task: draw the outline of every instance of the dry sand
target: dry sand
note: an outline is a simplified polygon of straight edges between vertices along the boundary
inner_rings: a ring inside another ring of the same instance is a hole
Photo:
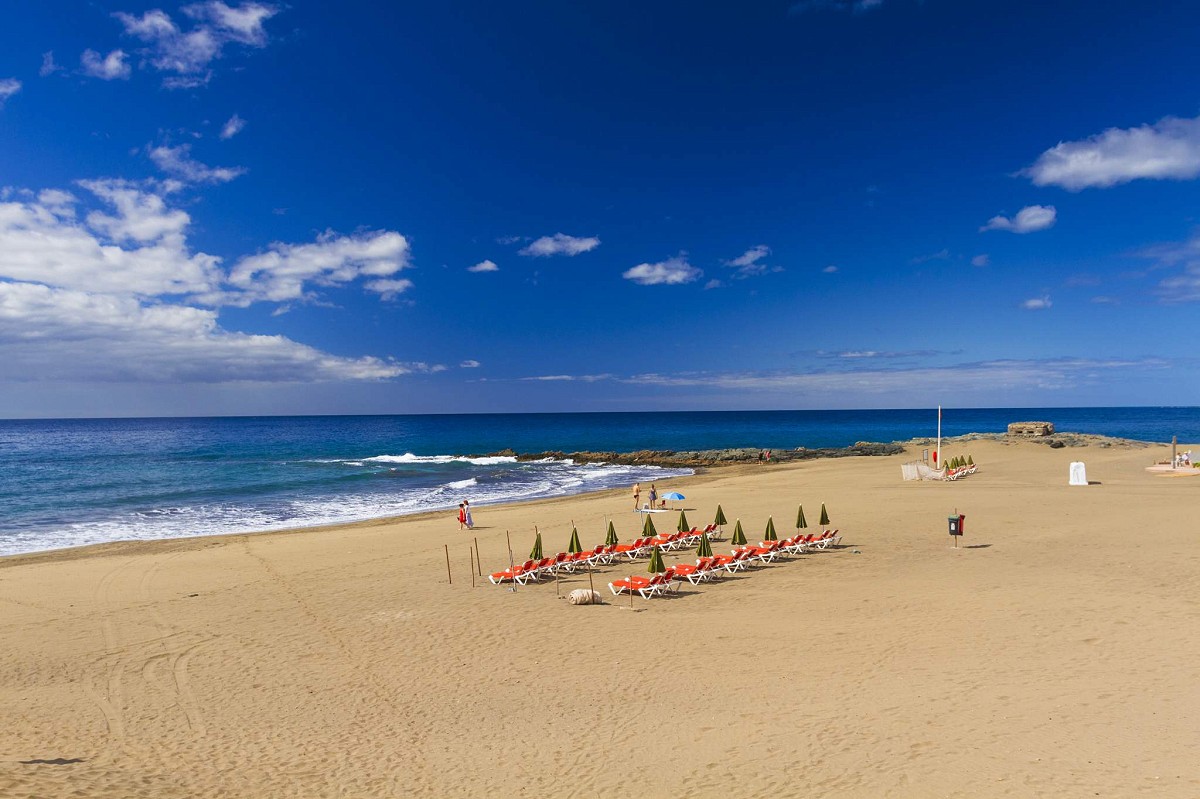
[[[1200,481],[1163,479],[1145,470],[1170,449],[1070,448],[982,441],[963,446],[981,466],[978,474],[957,483],[903,483],[899,457],[857,458],[717,470],[669,485],[684,491],[690,520],[709,521],[718,502],[757,540],[770,514],[785,533],[802,501],[811,524],[825,501],[845,547],[784,561],[657,600],[577,607],[557,598],[553,582],[510,591],[468,578],[469,543],[477,535],[486,573],[506,563],[506,529],[520,559],[539,524],[549,550],[566,547],[573,518],[587,546],[600,543],[607,514],[627,541],[638,523],[626,491],[476,510],[474,534],[459,533],[452,513],[324,530],[125,545],[0,560],[0,797],[428,797],[685,796],[1118,796],[1200,796],[1200,547],[1197,542]],[[956,508],[966,515],[964,547],[951,549],[946,517]],[[1084,460],[1093,486],[1067,486],[1071,460]],[[598,584],[645,566],[598,571]],[[448,586],[442,544],[450,544],[454,583]],[[587,586],[587,576],[572,576],[561,590]]]

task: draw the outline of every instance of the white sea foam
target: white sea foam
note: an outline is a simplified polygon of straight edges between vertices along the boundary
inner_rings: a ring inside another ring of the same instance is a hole
[[[469,478],[469,479],[447,483],[445,487],[452,489],[463,489],[477,485],[477,481],[476,478]]]
[[[491,456],[469,457],[458,455],[444,455],[420,456],[410,453],[406,453],[402,455],[382,455],[365,458],[365,462],[412,464],[420,463],[441,464],[456,462],[463,462],[475,465],[495,465],[516,462],[517,458],[510,456]]]

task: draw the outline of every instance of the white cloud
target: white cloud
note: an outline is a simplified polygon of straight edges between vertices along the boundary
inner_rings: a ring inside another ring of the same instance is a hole
[[[303,244],[273,243],[267,252],[241,259],[230,272],[229,282],[241,291],[241,297],[231,296],[225,300],[245,304],[259,300],[278,302],[309,298],[311,293],[304,287],[306,283],[329,286],[346,284],[360,277],[387,278],[409,266],[410,249],[407,238],[393,231],[364,232],[350,236],[337,236],[328,230],[313,243]],[[375,281],[376,290],[383,289],[380,293],[394,295],[408,288],[407,281]]]
[[[413,287],[413,281],[406,279],[378,279],[364,283],[366,289],[379,294],[381,299],[385,301],[389,301],[394,299],[409,289]]]
[[[236,112],[223,126],[218,137],[223,140],[227,140],[238,134],[245,127],[246,123]]]
[[[988,254],[981,254],[972,258],[970,262],[972,266],[981,267],[985,267],[989,265],[990,259]]]
[[[156,383],[270,382],[381,379],[398,376],[411,370],[405,366],[373,357],[347,358],[331,355],[281,336],[250,335],[222,330],[213,311],[171,304],[144,305],[131,297],[95,294],[28,283],[0,283],[0,380],[134,381]]]
[[[829,265],[823,268],[822,272],[826,274],[834,274],[838,272],[839,268],[835,265]]]
[[[305,297],[304,281],[333,286],[358,276],[379,278],[367,282],[366,290],[394,297],[412,284],[388,277],[407,263],[408,242],[399,234],[386,231],[339,238],[328,235],[309,245],[274,245],[269,253],[241,260],[238,280],[227,290],[220,258],[189,250],[185,239],[190,217],[139,185],[119,180],[79,181],[90,202],[62,189],[0,191],[0,380],[140,381],[145,382],[258,382],[385,379],[416,371],[433,372],[446,367],[399,363],[372,357],[352,358],[335,356],[281,336],[249,335],[221,329],[215,310],[195,306],[202,299],[243,303],[274,296]]]
[[[727,266],[737,268],[739,277],[747,277],[762,274],[768,271],[768,266],[760,261],[772,253],[770,248],[765,245],[755,245],[736,258],[724,262]]]
[[[721,280],[715,278],[708,280],[704,286],[704,290],[709,290],[719,288],[725,285]]]
[[[499,271],[499,267],[491,260],[485,260],[468,268],[467,271],[475,273],[490,272]]]
[[[1052,305],[1051,298],[1047,295],[1028,299],[1021,303],[1021,308],[1027,310],[1042,310],[1049,309]]]
[[[43,54],[41,67],[39,69],[39,76],[46,77],[55,73],[64,71],[64,68],[55,63],[54,58],[53,51],[48,51]]]
[[[521,381],[546,382],[583,382],[590,383],[604,381],[614,379],[614,375],[607,374],[572,375],[560,374],[550,375],[532,376],[517,378]]]
[[[1167,117],[1154,124],[1127,129],[1111,128],[1081,141],[1062,142],[1041,154],[1035,163],[1020,172],[1038,186],[1055,185],[1075,192],[1089,187],[1107,187],[1139,179],[1190,179],[1200,175],[1200,118],[1186,119]]]
[[[540,257],[560,255],[574,256],[594,249],[600,245],[599,237],[575,237],[561,233],[557,233],[552,236],[544,236],[535,240],[524,248],[518,251],[521,255]]]
[[[123,50],[117,49],[110,52],[107,56],[101,57],[100,53],[87,48],[81,55],[81,64],[84,74],[104,80],[129,79],[131,72],[131,68],[125,61],[126,55]]]
[[[4,102],[9,98],[21,90],[22,86],[22,82],[14,78],[9,78],[5,79],[0,79],[0,107],[3,107]]]
[[[188,254],[183,233],[190,220],[184,211],[168,209],[160,197],[145,193],[123,181],[86,181],[79,184],[116,211],[112,214],[97,210],[90,211],[82,223],[77,220],[75,196],[59,191],[43,191],[34,202],[0,202],[0,277],[86,292],[153,296],[211,291],[220,281],[218,258],[201,253]]]
[[[460,368],[477,368],[481,366],[481,364],[479,361],[472,359],[468,359],[463,361],[459,364]]]
[[[1056,221],[1056,209],[1052,206],[1033,205],[1023,208],[1011,219],[1002,215],[998,215],[990,219],[987,224],[981,227],[979,231],[1005,230],[1020,234],[1043,230],[1053,226]]]
[[[211,77],[211,64],[222,56],[225,46],[231,43],[260,48],[266,46],[269,40],[263,24],[279,11],[276,6],[250,1],[235,8],[217,0],[184,6],[183,13],[195,22],[191,30],[184,30],[162,10],[154,9],[139,16],[120,11],[114,15],[122,24],[126,34],[136,37],[149,46],[144,52],[148,65],[161,72],[171,73],[163,81],[166,88],[190,88],[205,84]]]
[[[654,285],[679,285],[696,281],[703,275],[703,271],[687,263],[686,252],[679,255],[658,263],[644,263],[627,270],[621,275],[625,278],[643,286]]]
[[[190,154],[191,144],[183,144],[175,147],[164,145],[148,148],[148,155],[158,168],[169,175],[190,183],[204,183],[215,184],[229,182],[244,174],[247,170],[242,167],[210,167],[192,158]]]

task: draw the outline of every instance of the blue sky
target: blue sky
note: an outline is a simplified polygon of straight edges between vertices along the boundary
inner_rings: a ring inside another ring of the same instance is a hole
[[[401,4],[64,2],[4,5],[0,40],[0,417],[239,414],[1197,404],[1200,364],[1193,353],[1200,291],[1200,96],[1194,82],[1200,10],[1189,2],[954,2],[950,0]]]

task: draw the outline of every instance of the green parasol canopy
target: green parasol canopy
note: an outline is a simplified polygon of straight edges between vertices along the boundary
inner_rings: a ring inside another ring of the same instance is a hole
[[[536,536],[534,545],[529,556],[531,560],[543,560],[542,541],[540,533],[539,531]]]
[[[614,545],[618,543],[618,538],[614,524],[611,520],[608,522],[607,533],[605,540],[605,545],[608,546]]]
[[[642,533],[643,537],[653,537],[657,536],[657,532],[654,526],[651,514],[645,514],[643,529]]]
[[[691,527],[688,523],[685,513],[681,509],[679,520],[677,526],[677,530],[681,532],[689,531]]]
[[[736,522],[734,531],[731,540],[731,544],[738,546],[742,546],[746,545],[747,541],[739,518]]]
[[[830,524],[830,520],[824,503],[822,503],[819,524],[826,526]]]
[[[655,545],[647,570],[651,573],[657,573],[665,571],[665,566],[660,548]]]
[[[567,551],[572,554],[579,553],[583,549],[580,542],[577,528],[573,527],[570,542]]]
[[[808,527],[807,522],[805,518],[804,512],[802,504],[799,507],[796,525],[796,529],[804,529]]]
[[[728,523],[720,505],[718,505],[714,519],[713,523],[719,526],[723,526],[724,524]]]
[[[697,551],[698,557],[711,557],[713,554],[710,540],[709,539],[707,533],[702,533]]]
[[[764,540],[769,541],[778,541],[777,535],[773,521],[773,517],[769,517],[764,536]]]

